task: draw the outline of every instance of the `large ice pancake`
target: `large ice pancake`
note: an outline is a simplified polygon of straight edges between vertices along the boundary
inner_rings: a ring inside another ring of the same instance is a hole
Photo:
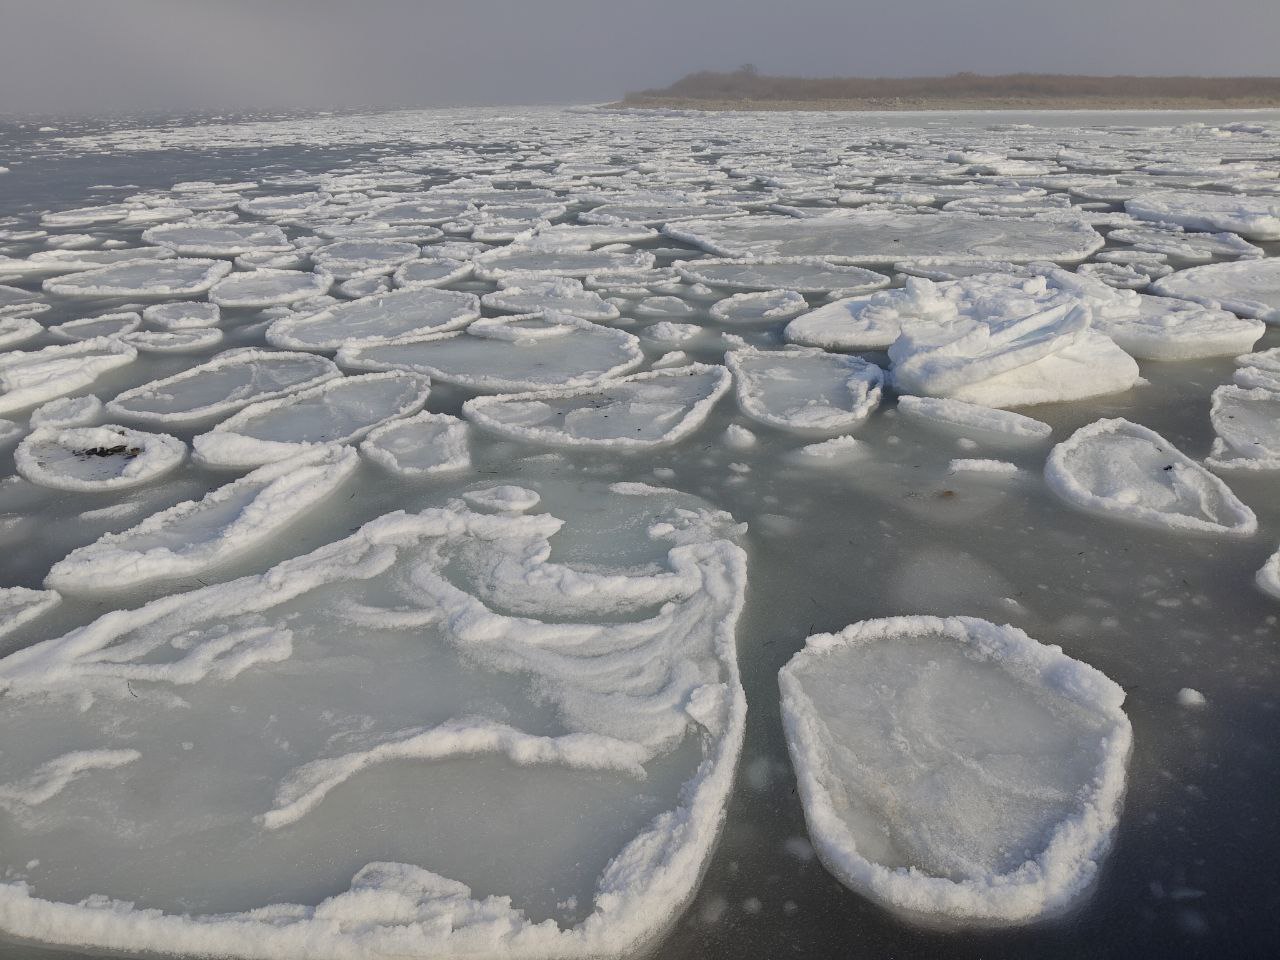
[[[421,259],[408,262],[396,270],[393,275],[394,284],[400,288],[429,287],[441,287],[470,277],[475,267],[469,261],[447,258]]]
[[[10,413],[74,392],[90,385],[103,373],[131,363],[137,359],[137,349],[110,337],[51,346],[33,351],[13,351],[0,354],[0,413]]]
[[[8,935],[98,949],[314,960],[374,955],[547,957],[632,955],[670,925],[693,894],[721,826],[744,731],[745,701],[736,662],[733,630],[743,602],[746,564],[731,518],[677,492],[633,484],[604,489],[573,484],[542,487],[543,502],[575,514],[566,524],[548,514],[481,512],[458,500],[417,514],[389,513],[342,540],[254,575],[118,612],[0,659],[0,716],[8,735],[0,770],[6,826],[0,926]],[[37,780],[61,784],[57,790],[26,790]]]
[[[624,271],[641,273],[654,266],[655,259],[653,254],[641,251],[630,253],[607,251],[546,251],[514,245],[478,255],[474,261],[475,275],[481,279],[490,280],[517,278],[522,280],[553,279],[557,277],[584,277],[595,273]]]
[[[890,277],[858,267],[836,265],[820,259],[804,260],[776,260],[752,261],[707,258],[701,260],[677,262],[676,269],[687,282],[764,292],[777,289],[787,289],[803,294],[820,295],[840,290],[849,294],[869,292],[890,285]]]
[[[1022,922],[1063,911],[1084,894],[1095,877],[1120,815],[1132,728],[1121,708],[1125,692],[1103,674],[1014,628],[965,617],[904,617],[855,623],[838,634],[817,634],[780,672],[783,722],[811,838],[825,866],[850,889],[910,915],[988,922]]]
[[[1209,463],[1216,469],[1280,470],[1280,392],[1264,387],[1247,389],[1234,385],[1224,385],[1214,390],[1211,402],[1210,419],[1216,434]]]
[[[13,259],[0,256],[0,276],[9,278],[45,276],[92,270],[131,261],[150,261],[172,258],[174,254],[172,250],[148,247],[105,250],[51,250],[35,252],[25,259]]]
[[[1248,536],[1258,529],[1254,513],[1232,493],[1226,484],[1149,428],[1121,419],[1103,419],[1080,429],[1052,450],[1045,466],[1045,478],[1051,490],[1073,505],[1100,515],[1178,531]]]
[[[839,212],[804,219],[773,214],[712,220],[689,220],[664,226],[664,232],[676,239],[691,243],[719,256],[742,258],[820,257],[839,264],[890,264],[907,258],[921,263],[934,259],[950,261],[963,258],[1024,263],[1039,260],[1062,262],[1080,262],[1104,245],[1104,239],[1083,220],[1057,217],[1050,219],[980,217],[960,214],[924,214],[885,212]]]
[[[1261,321],[1238,317],[1224,310],[1176,298],[1141,295],[1138,317],[1111,320],[1095,317],[1095,328],[1109,337],[1126,352],[1138,358],[1161,360],[1182,360],[1214,356],[1233,355],[1250,350],[1267,329]]]
[[[1253,317],[1270,324],[1280,325],[1280,258],[1272,258],[1210,264],[1176,272],[1153,282],[1150,289],[1152,293],[1189,300],[1211,307],[1220,307],[1244,317]]]
[[[422,479],[467,468],[471,465],[469,442],[471,428],[468,423],[446,414],[422,413],[415,416],[390,422],[372,431],[359,445],[361,454],[395,475],[407,479]]]
[[[123,591],[151,581],[192,577],[266,543],[329,496],[356,470],[360,459],[351,447],[324,447],[261,468],[232,483],[219,487],[198,501],[187,501],[152,515],[138,525],[119,533],[108,533],[92,544],[76,549],[52,567],[45,580],[47,586],[69,593]]]
[[[74,319],[47,328],[49,336],[62,341],[79,341],[115,337],[134,332],[141,326],[142,318],[138,313],[129,312],[103,314],[99,316]]]
[[[224,336],[222,330],[206,328],[188,328],[184,329],[155,331],[137,331],[119,336],[120,341],[136,349],[141,353],[170,354],[197,353],[208,351],[220,345]]]
[[[417,374],[394,371],[333,379],[284,396],[254,403],[194,439],[193,448],[198,460],[211,466],[246,469],[289,458],[307,449],[332,444],[347,444],[359,441],[374,428],[390,420],[416,413],[424,407],[429,394],[429,381]]]
[[[101,297],[157,298],[180,298],[204,294],[220,279],[230,273],[232,265],[222,260],[175,258],[164,260],[127,262],[49,279],[43,282],[43,289],[47,292],[66,297],[96,298]]]
[[[1135,218],[1163,223],[1173,223],[1190,230],[1220,231],[1233,232],[1252,240],[1267,241],[1280,240],[1280,199],[1273,197],[1253,197],[1230,194],[1217,194],[1199,191],[1161,191],[1137,196],[1125,202],[1125,210]]]
[[[480,316],[480,300],[475,294],[438,290],[428,287],[412,288],[374,295],[350,302],[337,304],[315,313],[283,317],[274,321],[266,331],[267,342],[281,349],[335,351],[345,345],[386,343],[460,328]]]
[[[1108,240],[1133,245],[1135,250],[1155,253],[1190,262],[1208,262],[1218,258],[1249,258],[1265,256],[1262,250],[1233,233],[1187,233],[1176,227],[1169,228],[1140,225],[1115,229],[1108,234]]]
[[[474,398],[464,405],[463,414],[479,427],[515,439],[558,446],[628,450],[653,447],[681,440],[700,427],[730,385],[731,376],[724,367],[693,364],[669,370],[658,370],[578,388]]]
[[[210,257],[236,256],[256,251],[289,249],[290,244],[282,230],[273,224],[253,223],[203,224],[197,223],[174,223],[150,227],[141,234],[144,242],[165,247],[183,256]]]
[[[462,331],[381,345],[346,345],[338,352],[337,361],[345,367],[360,370],[406,370],[427,375],[430,379],[482,392],[517,392],[553,388],[586,386],[636,368],[645,358],[634,335],[562,314],[478,320]]]
[[[308,272],[296,270],[262,269],[233,273],[214,284],[209,293],[210,300],[221,307],[234,308],[256,308],[288,303],[326,294],[332,285],[334,277],[324,271]]]
[[[312,254],[312,258],[317,267],[339,280],[391,274],[401,265],[418,258],[420,251],[417,245],[401,241],[372,239],[340,240],[315,250]]]
[[[753,419],[779,429],[822,432],[847,431],[865,420],[879,404],[884,376],[880,367],[863,359],[807,348],[794,348],[782,351],[761,351],[751,347],[726,353],[725,362],[733,373],[738,403],[743,412]]]
[[[257,401],[273,399],[335,378],[342,375],[331,360],[307,354],[271,352],[250,348],[228,350],[204,363],[171,376],[125,391],[105,405],[111,415],[162,424],[185,424],[227,415]]]

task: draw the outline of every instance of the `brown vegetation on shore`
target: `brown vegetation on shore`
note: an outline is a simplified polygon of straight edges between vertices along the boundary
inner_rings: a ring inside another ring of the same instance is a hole
[[[749,65],[732,72],[703,71],[686,76],[665,88],[628,93],[620,106],[708,109],[837,109],[854,110],[1100,108],[1138,107],[1149,108],[1280,107],[1280,77],[1209,77],[1095,76],[1039,74],[984,75],[963,73],[942,77],[884,78],[807,78],[762,75]]]

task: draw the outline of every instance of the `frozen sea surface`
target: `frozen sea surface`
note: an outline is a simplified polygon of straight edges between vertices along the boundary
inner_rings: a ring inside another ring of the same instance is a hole
[[[697,114],[520,108],[368,114],[0,123],[0,520],[0,957],[195,955],[276,958],[535,956],[1038,958],[1269,957],[1280,939],[1274,818],[1280,736],[1280,333],[1276,333],[1280,117],[1273,113]]]

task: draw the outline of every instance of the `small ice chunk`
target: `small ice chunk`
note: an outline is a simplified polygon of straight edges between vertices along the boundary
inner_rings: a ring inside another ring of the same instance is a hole
[[[827,440],[806,445],[798,451],[800,462],[846,463],[860,458],[866,454],[867,446],[864,442],[846,434]]]
[[[501,485],[497,486],[463,492],[463,498],[474,507],[481,510],[500,513],[523,513],[536,507],[542,498],[536,491],[515,485]]]
[[[1258,528],[1255,514],[1231,492],[1225,483],[1149,428],[1121,419],[1103,419],[1080,429],[1052,450],[1045,466],[1045,478],[1051,490],[1070,503],[1094,514],[1180,531],[1250,537]]]
[[[671,351],[664,354],[654,361],[651,365],[653,369],[663,369],[686,365],[693,362],[685,351]]]
[[[681,343],[695,338],[702,332],[702,328],[695,324],[681,323],[669,321],[662,321],[645,328],[643,332],[647,339],[660,343]]]
[[[823,864],[846,886],[906,915],[992,922],[1019,922],[1061,912],[1080,899],[1095,878],[1119,818],[1132,736],[1121,688],[1098,671],[1013,628],[966,617],[939,618],[919,616],[857,622],[836,635],[815,634],[780,672],[783,723],[811,839]]]
[[[116,425],[65,428],[43,427],[32,431],[19,445],[15,453],[15,465],[18,473],[30,482],[53,489],[84,492],[112,491],[130,488],[149,482],[176,469],[186,458],[186,445],[172,436],[140,432]]]
[[[629,310],[636,318],[657,317],[679,317],[692,315],[697,312],[697,308],[676,296],[647,296]]]
[[[740,450],[749,449],[755,446],[758,441],[756,435],[746,428],[739,424],[731,424],[725,431],[724,435],[726,444],[734,449]]]
[[[980,458],[958,458],[950,461],[948,472],[953,473],[959,473],[963,472],[1005,475],[1012,475],[1018,472],[1017,464],[1005,461]]]
[[[1178,705],[1185,708],[1195,709],[1202,708],[1207,705],[1207,700],[1201,692],[1193,688],[1185,687],[1179,690],[1177,696]]]

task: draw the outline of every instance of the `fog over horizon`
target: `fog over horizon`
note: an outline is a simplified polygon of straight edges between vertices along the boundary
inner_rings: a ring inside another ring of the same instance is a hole
[[[7,0],[0,42],[0,114],[102,112],[106,111],[598,102],[616,99],[628,91],[663,86],[695,70],[729,70],[749,61],[763,73],[809,76],[938,76],[957,72],[1182,75],[1280,75],[1280,5],[1271,0],[1225,0],[1209,6],[1195,0],[1097,0],[1030,6],[1017,0],[904,0],[890,5],[831,0],[650,0],[646,3],[605,0],[474,0],[446,3],[429,0],[134,0]]]

